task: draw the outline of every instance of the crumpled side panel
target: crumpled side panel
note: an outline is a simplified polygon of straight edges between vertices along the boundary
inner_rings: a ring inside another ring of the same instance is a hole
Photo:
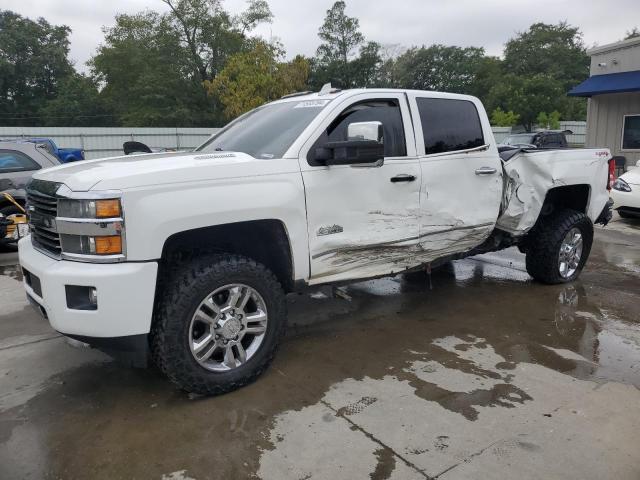
[[[568,149],[564,150],[529,152],[522,152],[503,163],[504,177],[504,185],[501,214],[497,222],[497,227],[516,236],[524,234],[533,227],[539,215],[548,191],[557,187],[572,185],[588,185],[592,191],[587,213],[591,219],[595,219],[606,202],[608,196],[605,187],[607,171],[607,164],[610,154],[606,149]]]

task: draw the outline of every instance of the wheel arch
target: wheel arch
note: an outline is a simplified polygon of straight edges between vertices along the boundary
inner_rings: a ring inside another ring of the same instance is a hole
[[[269,268],[276,276],[286,292],[292,291],[294,287],[294,263],[291,242],[284,222],[277,219],[262,219],[215,225],[192,229],[176,233],[167,238],[163,246],[159,276],[163,273],[168,263],[177,259],[183,259],[184,255],[197,255],[201,252],[216,252],[242,255],[253,259]]]
[[[548,190],[542,207],[541,216],[545,216],[561,209],[569,209],[587,214],[588,210],[591,193],[591,186],[588,184],[576,184],[572,185],[564,185],[552,188]]]

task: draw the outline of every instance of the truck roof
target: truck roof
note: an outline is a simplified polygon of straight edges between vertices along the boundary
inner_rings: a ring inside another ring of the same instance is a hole
[[[346,89],[344,90],[324,87],[320,92],[299,92],[285,96],[273,102],[294,102],[308,100],[333,100],[339,97],[343,97],[352,96],[365,93],[384,94],[412,93],[421,94],[428,94],[428,96],[435,98],[445,98],[477,101],[477,98],[469,95],[432,91],[405,89],[383,88],[368,88]],[[323,93],[323,89],[328,91]]]

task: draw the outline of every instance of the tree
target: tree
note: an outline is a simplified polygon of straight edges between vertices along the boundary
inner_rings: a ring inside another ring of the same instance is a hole
[[[219,98],[224,107],[225,117],[230,120],[258,106],[287,94],[302,90],[306,84],[309,72],[309,64],[303,57],[298,56],[290,62],[282,62],[283,53],[279,46],[270,45],[263,42],[257,42],[253,49],[249,51],[238,53],[230,57],[224,69],[211,81],[206,81],[205,86],[210,95]]]
[[[335,86],[342,88],[348,88],[372,86],[378,83],[377,73],[382,62],[379,51],[381,46],[374,42],[369,42],[363,45],[365,40],[359,29],[359,22],[357,18],[347,16],[345,12],[346,5],[344,1],[336,1],[328,11],[318,34],[323,43],[318,47],[316,56],[311,62],[310,87],[318,88],[325,83],[330,82]],[[359,57],[354,56],[359,48]]]
[[[491,123],[493,126],[504,127],[510,127],[515,126],[518,122],[520,116],[511,111],[505,112],[499,107],[492,111],[491,118]]]
[[[317,55],[323,63],[328,64],[335,62],[339,62],[346,65],[355,50],[360,44],[364,42],[364,38],[359,29],[359,19],[352,17],[348,17],[345,13],[346,5],[344,1],[340,0],[335,2],[331,9],[327,10],[323,25],[319,29],[318,35],[323,42],[317,49]]]
[[[494,105],[506,111],[512,111],[519,115],[521,124],[530,132],[536,122],[538,114],[542,111],[552,111],[559,107],[559,99],[565,99],[565,93],[562,83],[548,76],[538,74],[529,77],[514,75],[505,75],[502,81],[494,86],[489,95],[490,99],[489,104]]]
[[[468,93],[474,82],[484,57],[484,49],[473,47],[463,48],[454,46],[432,45],[428,47],[414,47],[410,49],[396,59],[392,68],[392,84],[399,88],[405,88],[463,93]]]
[[[206,96],[199,78],[193,75],[192,65],[180,41],[179,33],[173,28],[172,20],[168,15],[150,11],[132,15],[118,15],[114,26],[105,30],[105,43],[99,47],[90,64],[95,81],[102,86],[100,97],[107,109],[117,115],[114,124],[129,126],[204,126],[218,123],[214,106]]]
[[[230,16],[222,7],[221,0],[162,0],[169,8],[171,13],[169,19],[178,35],[193,73],[201,83],[212,78],[223,68],[228,57],[240,51],[245,44],[245,34],[254,28],[260,23],[272,20],[272,14],[266,1],[262,0],[250,0],[248,9],[243,13],[235,17]]]
[[[639,27],[634,27],[629,31],[627,31],[624,40],[627,40],[640,37],[640,29],[637,28]]]
[[[565,91],[588,78],[590,61],[579,29],[571,26],[564,22],[554,25],[539,23],[533,24],[527,31],[519,33],[517,37],[510,40],[506,43],[504,53],[504,71],[511,74],[527,76],[536,75],[545,75],[561,82]]]
[[[56,96],[61,82],[73,72],[72,64],[68,59],[69,43],[68,36],[71,30],[66,26],[55,26],[40,18],[34,21],[10,11],[0,11],[0,125],[34,125],[39,123],[39,111],[46,102]]]
[[[537,123],[540,128],[556,130],[560,128],[560,120],[561,116],[559,111],[554,111],[549,114],[545,112],[540,112],[537,117]]]
[[[90,77],[75,73],[61,81],[57,95],[54,99],[48,101],[40,112],[42,119],[40,123],[49,126],[63,125],[68,126],[108,126],[113,124],[113,117],[104,107],[96,84]]]

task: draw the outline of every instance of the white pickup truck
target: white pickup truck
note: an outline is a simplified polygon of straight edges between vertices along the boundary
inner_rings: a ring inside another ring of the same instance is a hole
[[[526,268],[533,278],[544,283],[569,282],[578,276],[591,250],[594,223],[606,223],[611,216],[609,152],[605,149],[510,151],[499,153],[484,108],[475,97],[434,92],[375,89],[341,91],[325,87],[318,93],[289,96],[255,109],[229,124],[192,153],[152,154],[96,160],[70,164],[37,172],[27,190],[31,235],[18,244],[27,296],[57,331],[137,363],[150,355],[171,380],[187,391],[213,395],[235,389],[255,379],[269,365],[287,325],[285,294],[303,287],[397,274],[480,253],[516,246],[526,253]]]

